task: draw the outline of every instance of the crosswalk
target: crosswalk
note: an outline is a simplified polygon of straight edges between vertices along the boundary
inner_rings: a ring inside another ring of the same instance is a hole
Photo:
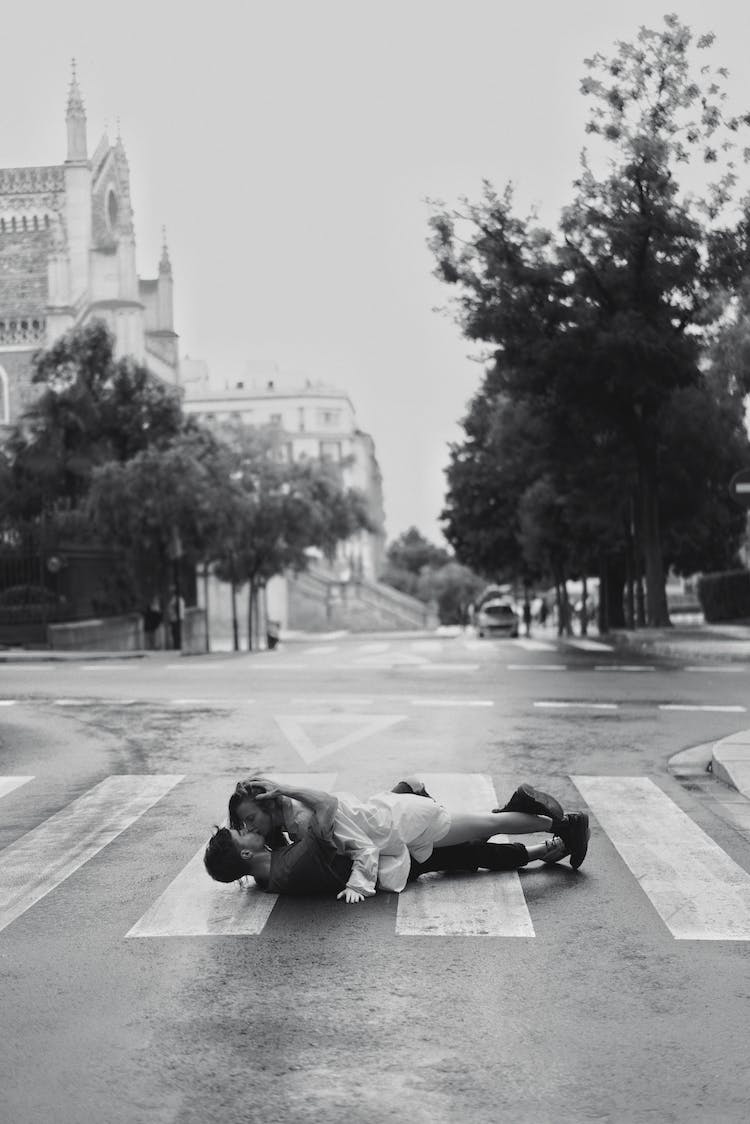
[[[593,832],[591,856],[578,877],[603,873],[609,883],[618,879],[633,880],[651,909],[645,912],[675,940],[714,941],[750,941],[750,875],[650,777],[572,775],[571,779],[591,813]],[[106,847],[144,817],[187,777],[183,774],[109,776],[0,851],[0,933],[52,892],[65,893],[65,884],[89,861],[107,862]],[[524,890],[524,872],[425,876],[397,898],[393,934],[398,938],[450,936],[532,939],[539,935]],[[261,937],[278,901],[254,887],[212,883],[202,868],[203,839],[200,846],[141,917],[135,917],[123,937],[134,939],[223,936]],[[483,811],[498,804],[492,778],[484,774],[438,773],[421,775],[435,798],[457,811]],[[0,815],[21,793],[33,793],[34,776],[4,776],[0,778]],[[276,774],[280,782],[336,790],[336,773]],[[201,839],[202,826],[197,826],[196,839]]]

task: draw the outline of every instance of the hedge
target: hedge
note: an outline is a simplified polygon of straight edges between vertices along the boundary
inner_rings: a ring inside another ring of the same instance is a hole
[[[750,618],[750,571],[742,569],[702,575],[698,582],[698,596],[706,622],[729,621]]]

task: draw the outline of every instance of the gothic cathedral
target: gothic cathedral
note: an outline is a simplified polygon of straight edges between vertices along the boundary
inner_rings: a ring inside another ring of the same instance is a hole
[[[156,279],[140,279],[136,272],[134,231],[127,156],[120,135],[112,145],[105,133],[91,157],[87,145],[86,116],[74,65],[67,106],[67,159],[60,165],[0,169],[0,430],[16,421],[32,399],[31,358],[35,350],[50,345],[66,331],[96,318],[105,320],[115,338],[117,356],[129,356],[146,365],[155,376],[175,386],[178,382],[178,338],[173,325],[173,278],[165,243]]]

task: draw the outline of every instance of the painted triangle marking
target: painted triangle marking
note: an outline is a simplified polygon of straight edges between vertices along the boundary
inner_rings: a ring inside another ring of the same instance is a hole
[[[0,797],[4,796],[34,779],[34,776],[2,776],[0,779]]]
[[[406,715],[338,714],[309,714],[291,717],[285,716],[275,716],[275,721],[291,745],[305,762],[309,763],[348,747],[385,730],[404,719]],[[308,733],[306,727],[341,726],[355,727],[341,736],[317,746]]]

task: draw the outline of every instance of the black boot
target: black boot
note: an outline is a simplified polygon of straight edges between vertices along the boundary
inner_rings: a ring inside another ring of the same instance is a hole
[[[514,812],[549,817],[552,821],[552,834],[561,834],[559,829],[565,819],[563,808],[555,798],[548,794],[534,788],[529,784],[522,784],[515,791],[506,805],[502,808],[493,809],[494,812]]]

